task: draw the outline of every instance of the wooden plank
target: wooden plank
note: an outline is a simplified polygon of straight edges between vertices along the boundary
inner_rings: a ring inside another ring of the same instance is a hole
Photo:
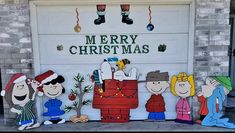
[[[33,26],[32,30],[32,34],[33,50],[33,60],[34,74],[36,75],[40,74],[40,59],[39,59],[40,57],[38,37],[38,29],[34,27],[37,27],[37,10],[36,5],[35,5],[32,3],[30,3],[30,21],[31,19],[30,24],[32,28]],[[42,122],[44,121],[42,117],[41,116],[41,115],[43,111],[42,107],[43,101],[44,100],[40,97],[36,97],[36,105],[35,103],[37,114],[38,122]]]
[[[195,1],[193,1],[190,5],[190,14],[189,19],[190,17],[189,24],[189,41],[188,45],[189,44],[188,49],[189,53],[188,51],[188,73],[193,73],[194,69],[193,71],[194,65],[194,28],[195,18],[194,20],[195,16]]]
[[[107,6],[105,18],[106,22],[100,25],[95,25],[94,20],[98,17],[96,13],[96,6],[40,6],[37,8],[38,18],[38,30],[39,34],[87,34],[94,33],[92,34],[103,33],[163,33],[188,33],[189,29],[188,23],[189,21],[189,6],[187,5],[151,5],[152,14],[151,12],[152,18],[152,23],[155,27],[153,31],[148,31],[146,27],[149,22],[149,15],[148,6],[138,5],[134,5],[130,7],[130,13],[129,17],[133,19],[134,22],[131,26],[121,22],[122,19],[120,5],[117,6]],[[76,24],[76,14],[75,9],[78,8],[79,16],[79,23],[82,29],[80,33],[74,32],[74,27]]]
[[[117,5],[121,3],[124,4],[135,4],[140,5],[155,4],[159,5],[172,4],[178,5],[187,4],[192,4],[190,3],[194,0],[149,0],[145,1],[141,0],[85,0],[87,1],[81,0],[48,0],[30,0],[30,2],[34,3],[36,5],[48,5],[52,6],[57,5],[64,5],[62,6],[75,5],[77,4],[82,5],[96,5],[98,3],[104,3],[108,5]]]
[[[55,51],[56,46],[63,42],[70,44],[74,42],[84,44],[81,39],[77,39],[78,36],[83,36],[89,34],[93,34],[97,35],[104,34],[114,34],[133,33],[150,35],[148,34],[156,35],[156,38],[154,37],[148,38],[156,42],[160,41],[165,42],[164,38],[172,39],[169,46],[174,46],[173,44],[178,44],[177,47],[171,47],[171,52],[178,49],[177,56],[173,58],[174,52],[164,56],[161,53],[159,58],[153,58],[154,56],[150,56],[150,59],[146,60],[144,56],[135,55],[135,57],[130,56],[130,60],[135,61],[130,65],[126,67],[128,71],[130,67],[137,66],[140,74],[142,74],[139,79],[144,80],[147,72],[159,69],[162,71],[169,71],[170,76],[179,72],[184,71],[192,72],[193,68],[193,46],[193,38],[194,10],[193,0],[152,0],[148,1],[134,0],[128,0],[124,2],[131,3],[131,8],[130,17],[134,19],[134,24],[130,26],[124,25],[120,22],[121,19],[119,3],[124,1],[116,0],[90,0],[86,1],[78,0],[74,1],[70,0],[30,0],[30,5],[32,13],[31,24],[33,31],[34,58],[36,59],[35,63],[35,74],[41,73],[49,69],[55,70],[58,74],[63,74],[66,79],[65,86],[67,93],[59,98],[65,101],[63,105],[69,102],[67,97],[70,89],[73,85],[73,74],[75,74],[81,70],[86,76],[99,66],[104,57],[92,56],[93,59],[87,58],[80,60],[80,57],[69,58],[65,58]],[[144,82],[139,85],[140,106],[137,109],[131,110],[131,120],[142,120],[147,118],[147,113],[144,106],[150,95],[144,86]],[[97,18],[96,9],[95,5],[100,2],[107,2],[107,22],[103,25],[97,26],[93,24],[94,19]],[[166,119],[175,119],[174,105],[176,101],[174,96],[171,95],[168,89],[164,95],[170,104],[167,104]],[[91,120],[100,120],[100,113],[99,109],[94,109],[90,106],[82,108],[82,113],[88,113]],[[148,23],[148,4],[152,4],[152,22],[155,26],[155,28],[152,32],[146,31],[146,26]],[[75,12],[75,7],[79,7],[80,24],[83,30],[79,33],[75,33],[73,30],[76,21]],[[75,112],[65,113],[64,117],[68,120],[69,116]],[[37,102],[37,108],[41,108],[43,104]],[[88,94],[84,98],[92,98],[92,94]],[[74,37],[68,38],[66,37],[74,35]],[[127,56],[120,56],[121,59]],[[184,35],[183,39],[180,35]],[[44,103],[47,98],[44,98]],[[85,9],[92,9],[88,11]],[[86,16],[87,12],[89,17]],[[138,21],[140,17],[142,19]],[[176,35],[177,37],[172,37]],[[143,37],[147,39],[148,37]],[[153,40],[158,38],[158,40]],[[185,51],[187,51],[185,56]],[[67,45],[64,48],[66,49]]]
[[[105,59],[109,57],[117,57],[121,59],[126,58],[130,60],[134,63],[188,63],[188,34],[138,34],[132,33],[135,35],[137,35],[135,44],[131,44],[132,40],[128,37],[129,40],[127,42],[130,44],[110,44],[110,35],[104,34],[108,37],[105,39],[109,42],[106,44],[100,44],[101,35],[96,35],[96,39],[95,44],[86,44],[86,35],[40,35],[39,38],[40,56],[40,60],[41,64],[87,64],[101,63]],[[159,52],[157,47],[161,44],[165,44],[167,48],[165,52]],[[105,45],[108,45],[117,47],[115,52],[114,47],[109,47],[109,52],[106,54]],[[58,51],[57,48],[58,45],[63,45],[63,51]],[[148,47],[148,53],[144,53],[147,51],[144,48]],[[139,54],[137,47],[142,51]],[[88,52],[83,52],[85,48]],[[125,36],[131,36],[127,33]],[[120,38],[120,34],[116,36]],[[91,50],[95,48],[95,51]],[[117,40],[120,41],[120,39]]]

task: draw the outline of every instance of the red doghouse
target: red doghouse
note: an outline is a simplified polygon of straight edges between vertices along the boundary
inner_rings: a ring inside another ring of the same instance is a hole
[[[102,89],[104,90],[100,91],[99,90],[100,86],[96,84],[95,83],[94,89],[93,104],[93,108],[96,108],[101,109],[101,121],[104,122],[118,122],[122,123],[124,122],[128,122],[130,117],[130,109],[133,109],[138,107],[138,84],[137,80],[125,80],[121,81],[113,79],[109,79],[107,80],[103,80]]]

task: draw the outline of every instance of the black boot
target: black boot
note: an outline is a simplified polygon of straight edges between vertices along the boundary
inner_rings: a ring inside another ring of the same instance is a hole
[[[122,15],[122,23],[125,23],[131,25],[129,24],[133,24],[133,20],[128,17],[128,15]]]
[[[105,23],[105,16],[103,15],[98,15],[100,16],[96,19],[94,21],[95,24],[98,25],[102,23]]]

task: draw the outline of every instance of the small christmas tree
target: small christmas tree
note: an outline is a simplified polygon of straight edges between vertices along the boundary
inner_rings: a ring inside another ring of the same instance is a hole
[[[83,114],[81,114],[81,110],[83,105],[89,105],[91,102],[91,100],[83,100],[83,96],[87,93],[88,93],[93,89],[92,85],[89,85],[85,86],[82,90],[82,84],[84,81],[85,80],[83,76],[79,73],[74,77],[75,82],[76,82],[74,86],[75,88],[76,89],[71,89],[71,92],[68,97],[70,101],[74,101],[72,105],[67,106],[66,104],[65,106],[65,110],[66,112],[70,112],[71,110],[75,110],[77,114],[76,115],[71,117],[70,120],[75,123],[79,122],[87,122],[88,120],[88,116]],[[77,101],[76,99],[77,97]]]

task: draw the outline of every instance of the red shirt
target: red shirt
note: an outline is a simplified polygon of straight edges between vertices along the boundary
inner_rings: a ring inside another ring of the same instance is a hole
[[[198,101],[199,101],[201,105],[200,104],[200,108],[198,112],[199,115],[207,115],[208,113],[207,102],[206,98],[202,95],[203,96],[198,96]]]
[[[202,95],[203,96],[198,96],[198,101],[199,101],[201,105],[199,110],[198,113],[200,115],[207,115],[208,114],[207,99]],[[220,111],[219,110],[219,102],[218,104],[215,100],[216,104],[216,112]]]
[[[147,102],[145,106],[146,107],[146,111],[149,112],[165,112],[165,104],[163,96],[161,94],[157,95],[153,94]]]

